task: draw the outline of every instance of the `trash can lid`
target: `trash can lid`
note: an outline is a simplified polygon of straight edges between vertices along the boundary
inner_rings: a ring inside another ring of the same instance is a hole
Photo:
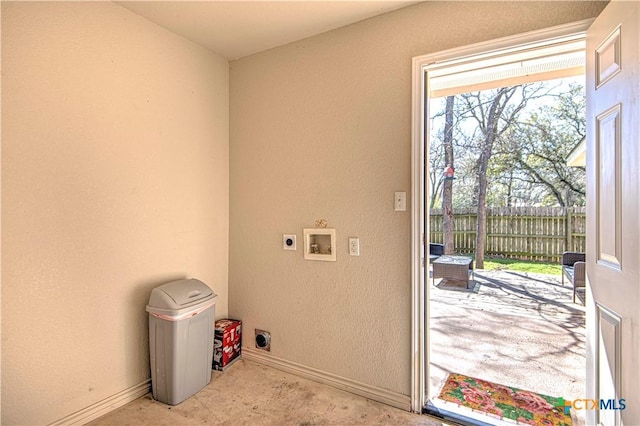
[[[173,310],[180,309],[205,302],[218,296],[205,284],[201,281],[196,279],[184,279],[167,283],[153,289],[146,310],[153,309]]]

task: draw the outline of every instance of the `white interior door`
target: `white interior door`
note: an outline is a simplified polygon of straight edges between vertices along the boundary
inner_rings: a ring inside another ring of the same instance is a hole
[[[586,409],[587,424],[618,425],[640,425],[640,151],[640,1],[613,1],[604,10],[587,32],[587,211],[587,279],[587,398],[596,401],[600,409],[595,409],[592,402],[577,403],[578,408]]]

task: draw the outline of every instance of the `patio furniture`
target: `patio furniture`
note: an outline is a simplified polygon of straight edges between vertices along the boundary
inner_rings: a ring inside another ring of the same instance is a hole
[[[433,264],[433,272],[432,274],[434,286],[435,284],[435,278],[441,278],[460,281],[464,283],[467,289],[469,289],[469,284],[473,282],[470,278],[473,278],[473,259],[463,256],[455,256],[443,255],[432,262]]]
[[[585,253],[575,252],[564,252],[562,256],[562,284],[564,285],[565,276],[573,287],[573,301],[575,304],[576,298],[576,290],[579,288],[585,288],[586,282],[586,258]]]
[[[429,262],[432,263],[441,256],[444,255],[444,251],[445,247],[444,244],[430,243],[429,246]]]

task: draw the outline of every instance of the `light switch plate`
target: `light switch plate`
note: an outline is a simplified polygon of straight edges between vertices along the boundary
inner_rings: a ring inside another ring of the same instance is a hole
[[[394,210],[397,211],[406,211],[406,192],[395,192],[394,197]]]

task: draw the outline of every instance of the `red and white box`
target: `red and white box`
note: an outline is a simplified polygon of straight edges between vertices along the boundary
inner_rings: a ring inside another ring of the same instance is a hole
[[[239,358],[241,354],[241,344],[242,324],[240,320],[226,319],[215,321],[215,332],[213,358],[213,369],[222,371],[227,367],[231,365],[231,363]]]

